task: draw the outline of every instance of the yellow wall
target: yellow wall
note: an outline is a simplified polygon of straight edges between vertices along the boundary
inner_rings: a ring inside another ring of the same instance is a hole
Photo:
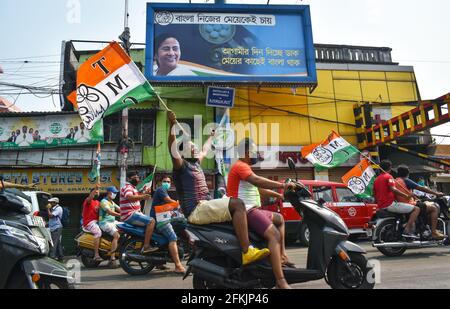
[[[332,129],[338,132],[351,143],[356,145],[355,121],[353,111],[353,105],[357,102],[366,101],[380,103],[418,101],[418,94],[416,82],[414,73],[408,72],[341,71],[335,70],[318,70],[318,86],[312,94],[306,88],[297,88],[295,95],[293,89],[287,88],[262,88],[258,91],[254,89],[242,88],[237,91],[235,107],[231,111],[231,122],[247,124],[252,121],[257,126],[262,123],[278,123],[280,130],[279,140],[270,138],[270,124],[268,130],[269,134],[268,145],[278,144],[282,146],[295,145],[305,145],[322,141]],[[391,108],[392,115],[396,116],[412,108],[410,107],[395,106]],[[259,144],[265,144],[262,140],[262,134],[256,134],[252,128],[252,137],[259,140]]]

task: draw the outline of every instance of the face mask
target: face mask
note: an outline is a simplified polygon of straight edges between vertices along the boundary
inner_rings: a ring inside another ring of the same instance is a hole
[[[164,182],[163,184],[162,182],[162,188],[166,190],[167,192],[170,188],[172,186],[168,183]]]
[[[417,183],[421,186],[425,186],[425,182],[422,180]]]
[[[116,193],[111,193],[111,199],[115,199],[117,195]]]
[[[131,179],[130,182],[130,184],[134,185],[132,186],[137,186],[138,184],[138,180],[136,179]]]
[[[250,158],[250,165],[253,165],[257,164],[259,160],[257,159],[259,158]]]

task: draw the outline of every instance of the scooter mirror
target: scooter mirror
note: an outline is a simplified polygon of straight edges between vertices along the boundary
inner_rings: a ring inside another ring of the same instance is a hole
[[[288,163],[289,169],[295,171],[296,167],[295,163],[292,158],[289,157],[288,159]]]
[[[294,161],[293,159],[289,157],[288,160],[288,165],[290,169],[291,170],[295,172],[296,177],[296,181],[298,181],[298,175],[296,170],[296,166]]]

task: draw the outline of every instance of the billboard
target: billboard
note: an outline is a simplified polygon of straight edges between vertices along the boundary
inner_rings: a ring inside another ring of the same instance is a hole
[[[96,144],[103,141],[103,124],[101,120],[92,130],[88,131],[85,127],[78,114],[55,114],[57,115],[35,116],[9,117],[0,117],[0,149],[15,149],[38,148],[44,148],[77,145],[83,145]]]
[[[236,84],[243,83],[271,85],[315,85],[317,82],[313,41],[309,6],[219,5],[159,4],[147,3],[147,27],[145,76],[150,82],[165,84],[175,83],[182,84],[202,84],[209,83]]]

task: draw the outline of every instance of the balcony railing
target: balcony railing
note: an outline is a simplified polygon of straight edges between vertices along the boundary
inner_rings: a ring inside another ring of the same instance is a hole
[[[349,63],[372,64],[397,64],[392,61],[391,53],[392,49],[387,47],[373,47],[357,46],[339,45],[319,44],[315,44],[315,56],[317,62],[328,63]]]

